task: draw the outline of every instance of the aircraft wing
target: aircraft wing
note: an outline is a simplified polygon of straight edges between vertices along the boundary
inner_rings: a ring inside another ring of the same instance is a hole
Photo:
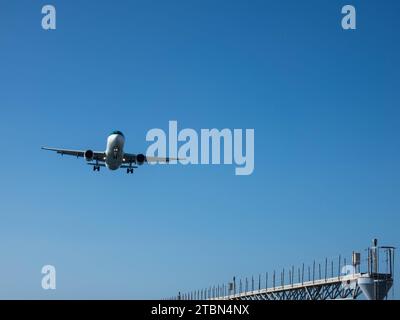
[[[60,149],[56,148],[42,147],[43,150],[55,151],[56,152],[59,154],[64,155],[69,155],[78,157],[84,157],[85,152],[86,151],[82,150]],[[105,154],[104,152],[100,152],[94,151],[93,154],[93,159],[99,161],[105,161]]]
[[[176,161],[177,160],[182,160],[177,158],[161,157],[152,157],[144,156],[145,158],[144,162],[152,162],[150,163],[159,162],[163,162],[168,163],[172,160]],[[123,159],[124,157],[123,162],[126,163],[136,163],[140,162],[140,157],[144,155],[140,154],[133,154],[125,153]],[[139,158],[139,162],[138,160]]]

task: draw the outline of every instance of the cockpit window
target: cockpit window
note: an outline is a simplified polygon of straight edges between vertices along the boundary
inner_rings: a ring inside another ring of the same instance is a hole
[[[116,130],[118,131],[113,131],[111,134],[111,135],[114,134],[120,135],[124,137],[124,134],[120,131]]]

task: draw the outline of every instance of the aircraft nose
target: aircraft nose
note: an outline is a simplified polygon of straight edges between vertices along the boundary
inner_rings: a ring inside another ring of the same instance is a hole
[[[110,134],[113,135],[118,135],[124,137],[124,135],[121,131],[117,130],[114,131]]]

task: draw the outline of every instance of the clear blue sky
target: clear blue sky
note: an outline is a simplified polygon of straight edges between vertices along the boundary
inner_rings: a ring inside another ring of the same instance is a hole
[[[57,8],[57,31],[44,31],[41,27],[41,8],[47,1],[4,1],[0,1],[0,130],[2,144],[0,174],[0,298],[164,298],[183,290],[197,289],[230,280],[232,276],[245,276],[330,256],[366,248],[374,236],[383,243],[400,246],[400,204],[399,47],[400,1],[390,1],[254,1],[50,1]],[[125,133],[127,151],[144,152],[148,145],[144,137],[150,128],[167,128],[169,120],[177,120],[180,128],[255,128],[255,170],[252,176],[234,176],[234,166],[143,166],[132,176],[123,171],[94,173],[83,161],[39,150],[42,145],[71,148],[103,150],[108,133],[117,128]],[[50,263],[57,268],[57,290],[48,292],[41,289],[41,267]],[[341,27],[341,7],[350,2],[357,11],[357,31],[344,31]]]

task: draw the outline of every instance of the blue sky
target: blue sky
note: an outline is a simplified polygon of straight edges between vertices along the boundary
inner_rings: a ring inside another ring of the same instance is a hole
[[[341,27],[341,9],[348,1],[90,1],[51,1],[57,10],[57,31],[44,31],[41,27],[43,1],[8,1],[0,2],[0,133],[2,137],[0,176],[0,298],[116,298],[141,299],[170,297],[179,290],[189,290],[229,281],[233,275],[246,276],[366,248],[374,236],[386,244],[400,246],[399,99],[400,48],[398,38],[400,5],[398,1],[350,1],[357,8],[357,31],[344,31]],[[255,128],[255,170],[252,176],[234,176],[234,166],[143,166],[132,176],[122,171],[93,173],[83,160],[59,156],[40,150],[41,145],[70,148],[103,150],[108,133],[117,128],[125,133],[128,152],[144,152],[149,144],[144,138],[150,128],[168,129],[168,120],[177,120],[179,128]],[[57,291],[44,291],[41,287],[41,267],[50,263],[57,268]]]

